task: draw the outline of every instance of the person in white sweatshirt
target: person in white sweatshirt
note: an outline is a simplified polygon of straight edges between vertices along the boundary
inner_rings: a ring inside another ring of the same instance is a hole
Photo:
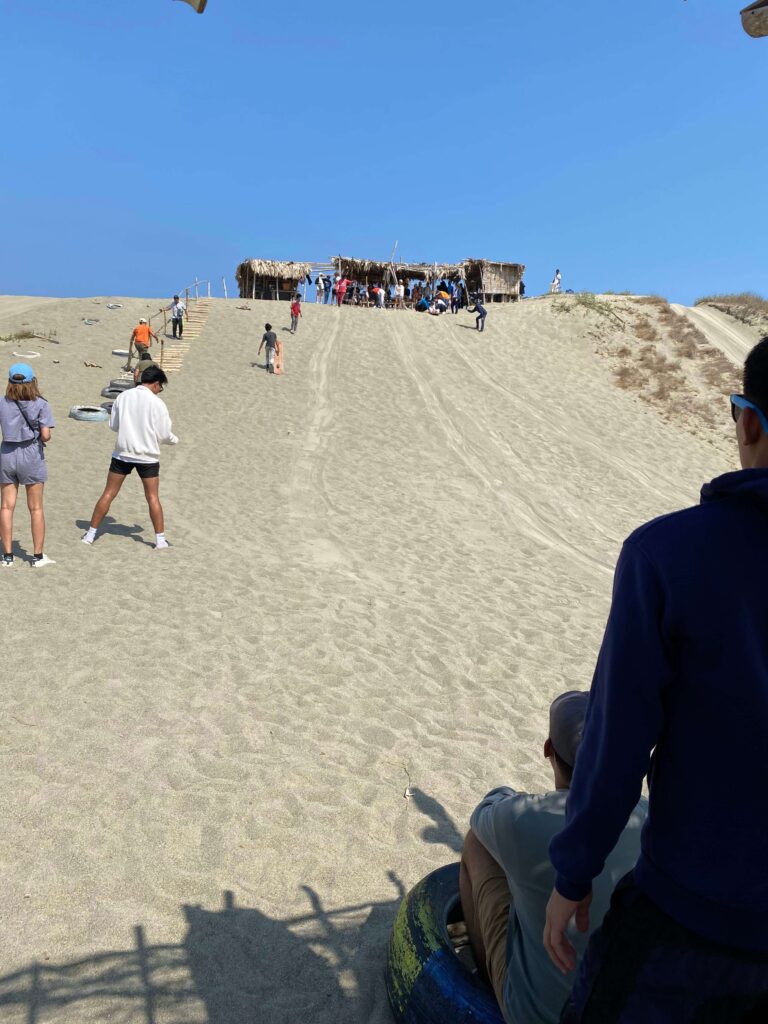
[[[169,548],[164,532],[164,517],[159,498],[159,445],[164,444],[178,444],[178,438],[172,432],[172,424],[167,408],[159,396],[167,382],[167,376],[159,366],[152,366],[143,371],[139,385],[120,394],[113,405],[110,417],[110,428],[117,433],[117,439],[110,465],[105,490],[95,505],[89,528],[82,538],[83,542],[90,545],[94,542],[98,528],[109,510],[125,479],[135,467],[142,482],[155,534],[155,549]]]

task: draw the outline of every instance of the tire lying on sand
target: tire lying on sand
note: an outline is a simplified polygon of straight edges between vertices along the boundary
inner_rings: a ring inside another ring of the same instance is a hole
[[[106,411],[108,415],[111,413],[112,408],[114,404],[114,401],[111,400],[101,403],[100,408]]]
[[[101,389],[101,396],[105,398],[111,399],[115,399],[122,393],[123,389],[117,389],[109,386]]]
[[[125,390],[133,389],[135,385],[132,377],[129,378],[125,377],[124,377],[111,380],[108,386],[110,389]]]
[[[127,349],[112,349],[112,355],[117,356],[123,358],[128,358],[129,353]]]
[[[466,967],[454,951],[448,932],[448,924],[461,918],[459,895],[459,864],[455,863],[434,871],[415,886],[401,903],[389,940],[386,974],[387,994],[395,1019],[403,1024],[505,1024],[492,990]]]
[[[77,405],[70,408],[69,417],[79,421],[92,422],[98,422],[105,421],[109,418],[109,414],[103,407],[95,406]]]

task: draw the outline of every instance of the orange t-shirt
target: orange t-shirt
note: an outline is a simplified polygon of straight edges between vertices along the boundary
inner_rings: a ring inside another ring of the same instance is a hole
[[[151,334],[149,325],[145,324],[139,324],[134,329],[133,333],[135,342],[142,345],[149,347],[151,343],[150,338]]]

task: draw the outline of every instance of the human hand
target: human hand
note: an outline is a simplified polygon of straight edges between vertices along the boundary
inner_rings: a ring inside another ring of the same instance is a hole
[[[592,899],[591,891],[582,901],[568,900],[554,889],[547,905],[545,926],[543,936],[544,947],[553,962],[564,975],[576,967],[576,951],[565,933],[569,923],[574,916],[577,929],[584,934],[589,928],[589,909]]]

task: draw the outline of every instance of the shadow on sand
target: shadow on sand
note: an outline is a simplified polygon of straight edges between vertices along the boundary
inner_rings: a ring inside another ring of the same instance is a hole
[[[144,532],[144,528],[138,524],[131,526],[118,523],[112,516],[106,516],[99,528],[99,534],[105,533],[127,538],[154,548],[154,544],[140,535]],[[76,527],[83,533],[90,527],[90,521],[77,519],[75,522]]]
[[[152,945],[141,925],[134,926],[134,947],[64,963],[37,962],[0,978],[0,1019],[7,1024],[38,1024],[61,1021],[118,1021],[122,1024],[280,1024],[299,1021],[326,1023],[389,1020],[383,977],[388,934],[405,889],[395,874],[388,872],[394,890],[392,899],[328,909],[314,890],[304,885],[310,908],[309,913],[279,921],[256,909],[236,906],[232,892],[224,891],[223,909],[212,912],[190,904],[183,907],[188,932],[180,945]]]

